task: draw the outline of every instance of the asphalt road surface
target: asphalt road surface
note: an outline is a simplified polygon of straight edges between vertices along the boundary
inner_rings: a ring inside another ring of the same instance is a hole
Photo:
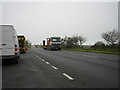
[[[28,50],[27,53],[21,54],[21,59],[18,65],[10,62],[4,62],[2,68],[2,84],[3,88],[118,88],[118,56],[116,55],[105,54],[91,53],[82,52],[66,51],[57,51],[43,50],[42,48],[38,48],[32,47],[31,50]]]

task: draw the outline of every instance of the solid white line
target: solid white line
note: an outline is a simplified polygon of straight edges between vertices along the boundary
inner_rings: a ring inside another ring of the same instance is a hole
[[[59,69],[54,66],[52,66],[55,70]]]
[[[46,64],[49,64],[49,62],[46,62]]]
[[[74,80],[74,78],[73,78],[68,75],[64,73],[63,74],[64,76],[71,80]]]
[[[44,61],[44,59],[41,60]]]

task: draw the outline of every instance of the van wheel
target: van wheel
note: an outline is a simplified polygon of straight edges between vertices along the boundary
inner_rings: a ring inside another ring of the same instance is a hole
[[[15,59],[14,63],[15,61],[15,64],[17,64],[19,63],[18,59]]]
[[[51,50],[52,51],[53,51],[52,47]]]
[[[54,51],[54,48],[51,48],[51,51]]]
[[[20,57],[19,55],[16,59],[15,57],[15,63],[18,64],[19,64]]]
[[[26,53],[26,51],[22,51],[25,53]]]
[[[60,51],[61,51],[61,48],[57,49]]]

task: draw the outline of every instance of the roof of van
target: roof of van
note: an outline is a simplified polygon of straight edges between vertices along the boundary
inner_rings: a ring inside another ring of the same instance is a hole
[[[0,25],[1,26],[8,26],[13,27],[13,25]]]
[[[7,27],[5,26],[9,27],[12,27],[13,30],[15,30],[13,25],[0,25],[2,27]]]

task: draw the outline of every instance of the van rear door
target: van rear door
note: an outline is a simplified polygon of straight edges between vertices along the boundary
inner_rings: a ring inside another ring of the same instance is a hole
[[[0,27],[0,57],[2,54],[2,45],[1,47],[2,43],[2,27]]]
[[[7,56],[14,55],[14,41],[15,43],[14,38],[14,34],[13,27],[11,26],[2,26],[2,56]]]

